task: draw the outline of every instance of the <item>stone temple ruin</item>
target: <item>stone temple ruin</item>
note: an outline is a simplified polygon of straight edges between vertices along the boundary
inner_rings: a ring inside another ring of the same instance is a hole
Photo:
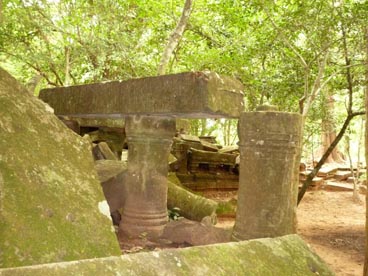
[[[183,275],[187,274],[200,275],[240,275],[249,274],[306,275],[310,274],[333,275],[326,266],[295,234],[295,216],[300,144],[300,115],[273,111],[243,112],[243,86],[236,80],[213,73],[192,72],[187,73],[114,82],[48,89],[41,91],[40,98],[54,108],[54,113],[73,129],[80,133],[82,129],[97,127],[92,122],[108,122],[125,120],[125,129],[120,135],[126,135],[128,147],[128,165],[115,162],[96,161],[95,167],[99,172],[105,195],[110,195],[108,201],[111,213],[123,206],[121,218],[117,218],[120,233],[129,239],[140,238],[156,240],[163,236],[168,237],[175,231],[196,231],[191,228],[169,224],[167,217],[167,206],[178,194],[188,192],[167,180],[169,154],[175,132],[175,118],[239,118],[240,155],[238,208],[234,230],[230,234],[233,241],[251,240],[241,242],[127,255],[120,257],[107,257],[116,254],[115,249],[105,251],[102,247],[112,242],[101,241],[101,249],[96,248],[97,243],[90,242],[89,253],[79,256],[70,256],[67,239],[58,243],[60,248],[40,247],[40,253],[28,251],[21,245],[14,246],[8,242],[3,230],[11,231],[7,219],[1,221],[0,267],[13,267],[32,264],[37,266],[0,269],[0,275],[31,275],[57,273],[61,275],[91,273],[105,275],[120,273],[130,275]],[[55,189],[66,181],[70,182],[73,178],[62,177],[45,166],[33,168],[35,174],[42,168],[48,188],[51,201],[55,193],[59,198],[66,193],[76,202],[82,205],[99,203],[92,194],[87,197],[82,193],[90,193],[91,183],[70,187],[67,191]],[[7,164],[12,157],[0,155],[1,217],[9,218],[16,208],[16,199],[7,199],[13,192],[6,184],[19,173],[10,171]],[[5,80],[0,79],[0,108],[4,97],[11,98],[14,91],[40,110],[47,109],[37,100],[26,94],[11,77],[0,71]],[[55,211],[40,201],[35,208],[35,217],[42,216],[40,230],[44,221],[57,220],[64,215],[63,210]],[[37,132],[61,125],[49,114],[46,119],[41,111],[33,117],[41,120]],[[11,137],[17,132],[9,117],[6,122],[0,118],[0,129],[5,132],[11,150]],[[114,159],[100,142],[93,151],[96,159]],[[72,224],[86,221],[82,214],[68,211],[65,219]],[[56,164],[81,179],[80,170],[94,170],[86,165],[79,169],[81,160],[75,162],[76,170]],[[199,220],[214,211],[211,202],[204,201],[199,209],[209,209],[209,213],[199,215]],[[91,230],[102,229],[103,222],[92,221]],[[83,140],[65,128],[65,132],[79,143]],[[74,240],[89,240],[92,234],[82,234]],[[53,137],[55,143],[65,142],[63,135]],[[36,265],[51,262],[64,262],[70,260],[81,260],[77,262]],[[48,224],[45,234],[53,232],[53,224]],[[27,167],[26,175],[32,175],[32,167]],[[68,202],[56,202],[67,209]],[[60,154],[68,162],[67,152]],[[52,143],[45,141],[43,146],[49,147]],[[16,222],[12,223],[12,229],[18,229]],[[29,221],[34,218],[30,215],[24,215]],[[125,195],[116,199],[115,194]],[[97,237],[110,235],[100,233]],[[108,258],[88,259],[103,256]],[[29,205],[33,206],[31,195]],[[255,239],[277,237],[273,239]],[[48,258],[39,258],[40,254]],[[39,152],[31,152],[36,156]]]

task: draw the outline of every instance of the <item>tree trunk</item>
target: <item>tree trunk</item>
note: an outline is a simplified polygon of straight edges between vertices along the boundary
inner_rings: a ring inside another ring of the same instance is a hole
[[[3,19],[2,12],[3,8],[3,4],[2,0],[0,0],[0,24],[2,24]]]
[[[65,49],[65,76],[64,85],[69,86],[70,84],[70,48],[66,46]]]
[[[333,120],[334,116],[334,100],[332,95],[329,95],[327,99],[326,108],[326,116],[322,120],[322,124],[321,145],[317,151],[314,155],[317,160],[319,160],[327,150],[332,143],[336,138],[336,131],[335,124]],[[344,163],[345,159],[342,153],[337,145],[332,151],[328,158],[326,159],[325,163]]]
[[[201,120],[200,118],[201,125],[201,129],[200,136],[204,136],[206,135],[207,127],[206,129],[207,124],[207,120],[206,118],[202,118]]]
[[[334,149],[339,142],[343,136],[352,119],[356,116],[365,114],[365,110],[361,112],[348,112],[348,114],[342,127],[338,134],[334,140],[323,155],[313,170],[307,177],[308,178],[304,181],[303,185],[298,194],[298,200],[297,204],[299,205],[307,189],[310,185],[311,184],[313,179],[317,174],[320,169]]]
[[[180,19],[175,29],[170,36],[169,40],[166,46],[161,59],[158,69],[158,75],[162,75],[165,74],[166,68],[172,54],[181,39],[186,27],[189,18],[191,13],[193,0],[186,0],[184,6]]]
[[[366,66],[365,71],[366,69],[366,73],[365,82],[366,80],[365,89],[365,107],[367,111],[368,109],[368,26],[367,28],[366,26],[364,35],[365,35],[366,58],[365,63],[366,61]],[[366,113],[365,140],[365,150],[366,162],[368,162],[368,117]],[[364,270],[363,274],[364,276],[368,276],[368,240],[366,237],[366,254],[365,259]],[[368,193],[366,193],[366,236],[367,238],[368,236]]]

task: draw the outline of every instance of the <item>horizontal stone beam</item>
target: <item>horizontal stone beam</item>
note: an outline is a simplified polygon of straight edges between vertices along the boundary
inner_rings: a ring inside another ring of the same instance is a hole
[[[64,262],[7,269],[0,269],[0,276],[56,275],[60,276],[79,275],[201,275],[326,275],[334,275],[325,263],[314,253],[310,249],[298,235],[290,235],[278,238],[253,240],[236,243],[227,243],[196,247],[131,254],[118,257],[99,258],[69,262]]]
[[[90,118],[119,118],[129,115],[150,115],[189,118],[204,118],[239,117],[244,108],[243,97],[243,86],[238,80],[211,72],[190,72],[176,74],[119,81],[64,87],[60,87],[41,90],[39,97],[53,108],[56,115]]]

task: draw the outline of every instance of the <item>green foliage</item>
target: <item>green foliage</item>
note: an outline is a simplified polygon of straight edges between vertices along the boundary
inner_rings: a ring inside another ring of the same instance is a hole
[[[180,213],[179,215],[180,209],[180,208],[175,207],[171,209],[168,209],[168,216],[169,220],[174,221],[180,220],[178,219],[181,218]]]
[[[308,122],[318,123],[327,114],[325,101],[328,90],[341,101],[336,105],[344,104],[347,93],[346,64],[342,35],[345,31],[347,48],[354,88],[354,109],[358,110],[362,108],[364,77],[364,50],[363,31],[368,15],[368,6],[365,1],[357,0],[306,1],[294,0],[262,1],[220,0],[197,0],[185,33],[171,59],[168,71],[173,73],[194,70],[211,70],[237,78],[245,84],[246,111],[250,111],[260,104],[275,104],[283,111],[299,112],[299,100],[304,96],[308,99],[314,90],[322,86],[321,92],[315,94],[314,103],[308,113]],[[170,34],[175,27],[183,6],[183,1],[173,0],[154,1],[110,0],[93,1],[3,0],[3,21],[0,27],[0,64],[27,83],[37,75],[43,76],[39,87],[89,83],[108,80],[122,80],[138,77],[155,75],[161,55]],[[214,132],[214,127],[221,128],[224,144],[236,140],[236,124],[222,121],[193,121],[193,133],[209,135]]]

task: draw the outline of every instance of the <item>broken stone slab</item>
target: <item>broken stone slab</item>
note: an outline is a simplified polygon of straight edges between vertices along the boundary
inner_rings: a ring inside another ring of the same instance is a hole
[[[105,197],[110,209],[110,214],[118,210],[123,207],[125,202],[128,190],[127,189],[127,184],[124,180],[124,175],[127,170],[127,163],[122,161],[114,160],[96,160],[95,163],[95,169],[99,178],[100,182],[102,186]]]
[[[75,134],[60,121],[43,102],[26,92],[24,87],[2,69],[0,69],[0,187],[1,194],[0,243],[0,267],[9,267],[100,257],[120,254],[118,242],[112,228],[111,221],[101,213],[99,207],[104,198],[95,172],[91,151],[88,141]]]
[[[108,118],[120,118],[126,115],[144,115],[167,116],[187,118],[209,118],[238,117],[244,109],[243,96],[243,85],[236,79],[211,72],[189,72],[177,74],[110,82],[45,89],[40,91],[40,98],[51,106],[57,115],[61,115],[73,117],[97,118],[101,117]]]
[[[200,138],[197,136],[185,134],[181,134],[179,137],[183,140],[185,141],[199,143],[201,142]]]
[[[334,167],[328,166],[324,166],[326,167],[322,167],[318,172],[317,175],[318,177],[329,178],[333,177],[338,170],[338,168],[333,166]]]
[[[202,141],[204,141],[208,143],[213,144],[213,145],[218,144],[216,140],[216,137],[214,136],[199,136],[199,139]]]
[[[328,182],[324,185],[324,189],[330,191],[351,191],[351,193],[354,189],[352,185],[350,184],[340,183],[332,182]]]
[[[134,276],[149,275],[193,275],[197,276],[208,275],[291,275],[299,276],[314,275],[332,276],[334,274],[323,260],[311,250],[309,246],[297,235],[289,235],[284,237],[252,240],[235,243],[226,243],[195,247],[148,252],[104,258],[81,260],[73,262],[56,263],[34,266],[6,269],[0,270],[1,276],[22,276],[45,275],[65,276],[74,275],[130,275]]]
[[[214,144],[207,142],[203,140],[202,139],[200,143],[202,144],[204,150],[208,151],[217,152],[218,152],[218,147]]]
[[[346,180],[353,175],[352,174],[350,171],[339,171],[341,170],[337,171],[334,175],[334,179],[339,180],[337,181],[342,181]]]
[[[203,149],[203,145],[197,142],[188,142],[183,140],[176,137],[173,139],[173,143],[172,147],[171,152],[177,159],[177,163],[173,164],[172,169],[179,172],[186,173],[187,173],[188,159],[188,151],[191,147],[195,147],[199,149]]]
[[[232,154],[222,153],[212,152],[194,149],[192,147],[190,150],[190,159],[189,163],[194,164],[206,163],[210,164],[219,165],[228,165],[232,166],[236,164],[235,163],[236,155]]]
[[[102,159],[111,160],[115,160],[119,159],[117,157],[112,151],[106,142],[101,142],[96,145],[93,146],[93,148],[92,152],[95,160],[104,160]]]
[[[239,151],[239,147],[238,145],[234,145],[232,146],[224,146],[221,150],[220,148],[219,153],[229,153],[227,154],[238,153]]]
[[[126,162],[115,160],[96,160],[95,163],[95,169],[97,173],[99,179],[101,183],[108,181],[122,173],[126,171],[127,167],[127,166]]]

